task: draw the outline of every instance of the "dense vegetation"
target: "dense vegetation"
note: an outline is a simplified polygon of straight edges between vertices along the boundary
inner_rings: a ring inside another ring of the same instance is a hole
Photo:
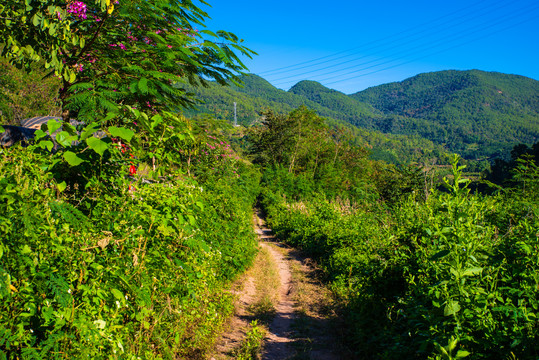
[[[48,115],[55,116],[59,116],[61,111],[58,105],[58,90],[60,86],[60,81],[55,78],[42,79],[47,74],[37,65],[33,66],[37,69],[30,75],[10,64],[4,59],[0,59],[0,122],[3,124],[16,125],[20,125],[21,120],[32,117]]]
[[[539,139],[539,81],[520,76],[474,70],[470,71],[449,71],[421,74],[398,83],[387,84],[371,88],[352,95],[354,99],[368,103],[385,115],[382,123],[376,127],[385,132],[404,134],[418,134],[438,144],[444,144],[450,151],[459,153],[468,158],[476,158],[495,155],[497,152],[506,153],[516,144],[523,143],[530,145]]]
[[[313,162],[304,162],[305,167],[292,169],[293,157],[284,157],[274,150],[274,161],[267,162],[263,180],[263,203],[271,225],[281,239],[305,251],[318,260],[341,304],[340,312],[348,327],[347,342],[359,358],[416,359],[503,358],[534,359],[539,355],[536,339],[538,335],[539,248],[537,244],[537,230],[539,226],[539,168],[531,159],[522,158],[517,161],[510,187],[494,195],[472,194],[458,157],[453,158],[451,171],[441,180],[425,168],[421,171],[383,168],[364,157],[361,161],[361,170],[339,170],[341,182],[336,186],[330,171],[321,175]],[[327,157],[322,163],[337,167],[346,163],[347,155],[345,151],[333,164]],[[277,118],[265,117],[271,124],[264,124],[266,134],[281,121]],[[280,149],[268,142],[263,150]],[[295,123],[298,114],[291,113],[289,123]],[[277,145],[283,140],[268,136]],[[307,137],[310,132],[303,127],[302,133]],[[289,149],[300,143],[298,137]],[[322,143],[311,137],[310,143]],[[264,153],[255,147],[256,155]]]
[[[48,121],[28,147],[0,148],[0,359],[57,359],[74,358],[147,359],[206,358],[232,307],[232,296],[224,289],[249,266],[258,248],[252,228],[252,207],[257,199],[268,215],[268,221],[282,240],[305,251],[317,261],[338,300],[336,310],[346,322],[346,343],[358,358],[405,359],[538,359],[539,266],[539,165],[537,135],[537,82],[525,78],[476,71],[423,74],[400,83],[389,84],[349,96],[308,81],[297,84],[288,92],[276,89],[260,77],[240,73],[245,69],[236,53],[252,54],[235,35],[225,32],[198,34],[193,27],[208,16],[190,1],[97,0],[91,3],[44,0],[7,3],[0,11],[11,20],[0,22],[0,53],[4,56],[0,103],[3,119],[14,124],[19,118],[50,109],[85,121],[77,129],[66,122]],[[487,181],[480,183],[465,179],[463,160],[457,155],[448,160],[442,144],[469,157],[491,156],[523,140],[485,173]],[[256,119],[254,126],[233,128],[219,119],[231,117],[231,108],[223,113],[221,105],[237,101],[243,124]],[[186,117],[196,94],[207,100],[204,108],[215,115]],[[208,78],[222,84],[244,80],[244,86],[220,87]],[[13,63],[31,73],[18,72]]]
[[[120,359],[205,358],[228,315],[233,311],[232,296],[224,291],[231,281],[249,265],[258,248],[252,226],[252,205],[258,193],[259,174],[250,164],[241,160],[229,142],[229,127],[209,120],[197,122],[178,115],[178,106],[187,106],[191,95],[173,84],[189,79],[195,84],[205,78],[222,82],[237,77],[244,68],[235,52],[249,54],[234,34],[223,32],[198,34],[193,28],[208,16],[192,2],[121,0],[71,1],[43,0],[5,3],[0,6],[0,52],[11,64],[30,72],[28,76],[1,62],[9,71],[2,74],[3,104],[11,105],[20,98],[26,105],[33,104],[24,89],[41,100],[35,110],[44,110],[59,97],[57,105],[65,121],[74,116],[84,121],[78,128],[51,120],[35,133],[35,141],[27,147],[0,148],[0,359]],[[50,88],[51,99],[34,88],[47,85],[49,80],[37,82],[44,74],[56,88]],[[3,112],[8,121],[16,121],[15,114]]]
[[[344,94],[321,87],[330,93],[329,97],[335,96],[341,101],[345,100],[348,106],[340,110],[333,110],[307,98],[300,93],[287,92],[274,87],[265,80],[258,76],[250,74],[239,77],[243,82],[242,86],[224,87],[210,82],[206,88],[196,88],[187,86],[203,103],[197,104],[196,108],[183,110],[185,114],[190,116],[202,113],[207,113],[219,119],[230,121],[234,118],[234,102],[237,102],[237,123],[248,127],[261,121],[261,111],[270,110],[277,114],[285,114],[301,106],[305,106],[316,111],[321,116],[326,117],[334,128],[345,127],[354,134],[356,144],[370,148],[372,158],[402,164],[414,161],[423,161],[437,157],[442,158],[445,151],[441,145],[434,144],[430,141],[419,136],[385,134],[380,131],[373,130],[372,126],[361,127],[358,121],[364,121],[370,119],[368,112],[362,104],[357,105]],[[352,118],[348,116],[348,112],[359,115]],[[367,119],[361,116],[366,113]],[[313,82],[304,82],[308,85]]]
[[[197,180],[187,176],[186,162],[178,155],[166,164],[174,167],[156,182],[128,175],[131,152],[142,158],[142,152],[120,145],[110,149],[103,156],[70,169],[59,152],[53,156],[36,145],[26,148],[16,147],[0,150],[0,280],[0,357],[9,359],[98,358],[141,358],[202,357],[209,350],[223,323],[232,310],[232,296],[222,291],[234,277],[248,266],[256,251],[256,243],[252,227],[252,206],[257,193],[258,176],[250,167],[232,157],[233,151],[219,135],[202,131],[196,149],[207,156],[198,156],[191,166],[198,173]]]
[[[205,103],[198,106],[200,110],[228,120],[233,119],[233,101],[238,103],[238,120],[245,125],[258,120],[257,112],[261,108],[267,107],[278,113],[288,112],[301,105],[305,105],[314,110],[320,115],[361,129],[365,142],[370,143],[372,139],[384,139],[383,143],[399,143],[398,152],[408,160],[424,160],[410,155],[412,149],[420,147],[429,152],[439,152],[442,147],[447,151],[459,153],[467,160],[491,158],[505,156],[514,145],[521,143],[529,145],[539,140],[539,81],[519,76],[473,70],[469,71],[445,71],[421,74],[401,82],[376,86],[349,96],[312,81],[302,81],[291,88],[288,92],[277,89],[263,79],[255,75],[248,75],[241,78],[245,84],[244,88],[224,88],[211,83],[209,88],[196,90],[197,94]],[[373,152],[378,158],[400,162],[384,151],[384,146],[374,146]]]

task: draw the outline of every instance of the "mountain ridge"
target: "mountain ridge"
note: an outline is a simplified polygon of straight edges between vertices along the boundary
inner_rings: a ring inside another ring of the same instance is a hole
[[[238,103],[238,121],[246,125],[256,119],[260,110],[269,109],[279,113],[286,113],[302,105],[312,108],[321,116],[371,132],[382,133],[388,137],[401,136],[422,137],[452,152],[457,152],[469,159],[490,158],[509,150],[517,143],[531,144],[539,140],[539,81],[524,76],[475,70],[448,70],[418,74],[402,81],[379,85],[348,95],[311,80],[300,81],[287,91],[276,88],[263,78],[254,74],[242,75],[243,87],[233,85],[227,88],[211,84],[208,89],[189,89],[205,101],[197,111],[190,111],[190,115],[206,111],[220,118],[229,119],[233,118],[232,102]]]

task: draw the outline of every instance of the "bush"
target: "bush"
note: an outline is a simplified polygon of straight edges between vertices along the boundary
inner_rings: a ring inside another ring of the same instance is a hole
[[[161,183],[143,183],[118,175],[108,177],[106,189],[94,180],[88,182],[85,189],[74,189],[77,185],[58,184],[52,171],[61,154],[42,154],[38,148],[13,148],[1,150],[0,169],[0,337],[0,358],[50,359],[55,358],[172,358],[178,356],[193,358],[201,357],[210,347],[224,320],[233,310],[231,295],[222,291],[229,281],[248,266],[256,251],[256,240],[252,227],[251,207],[257,192],[258,175],[246,165],[241,169],[241,177],[215,178],[211,186],[206,186],[186,177]]]

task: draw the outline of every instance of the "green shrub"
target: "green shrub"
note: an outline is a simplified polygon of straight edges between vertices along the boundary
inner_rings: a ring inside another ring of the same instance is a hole
[[[50,359],[59,358],[201,358],[211,346],[225,319],[233,310],[231,295],[223,291],[229,281],[248,266],[256,251],[256,239],[253,232],[251,207],[257,192],[258,175],[247,166],[243,167],[240,177],[216,178],[209,187],[187,177],[160,183],[143,184],[120,176],[108,176],[106,188],[94,180],[88,182],[85,190],[74,190],[71,185],[58,184],[50,170],[61,155],[42,154],[36,148],[13,148],[1,150],[0,174],[0,358]]]

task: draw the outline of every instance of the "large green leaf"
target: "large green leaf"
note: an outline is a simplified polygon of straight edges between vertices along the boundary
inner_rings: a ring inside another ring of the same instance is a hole
[[[85,140],[99,130],[99,124],[95,123],[92,123],[85,127],[85,128],[82,133],[81,132],[80,139],[81,141]]]
[[[148,93],[148,85],[147,87],[148,79],[143,77],[139,80],[137,87],[138,85],[138,89],[144,94]]]
[[[80,158],[74,153],[70,151],[66,151],[63,155],[64,159],[68,162],[69,165],[73,166],[77,166],[86,161]]]
[[[449,301],[448,301],[444,309],[444,316],[449,316],[454,315],[459,312],[461,308],[458,302],[456,301],[451,300]]]
[[[61,127],[61,123],[56,120],[52,119],[47,122],[47,128],[49,132],[51,135],[57,130]]]
[[[77,140],[77,136],[72,136],[66,131],[62,131],[57,134],[56,135],[56,141],[61,145],[64,147],[68,147],[72,145],[72,142]]]
[[[86,141],[89,147],[101,156],[102,156],[109,146],[110,145],[100,139],[95,137],[89,137],[91,138],[86,139]]]
[[[126,128],[120,127],[115,127],[113,126],[108,129],[111,135],[115,137],[119,137],[126,141],[126,142],[130,142],[135,133],[131,130]]]
[[[480,274],[482,272],[483,268],[479,267],[473,267],[466,269],[462,274],[462,276],[471,276]]]

